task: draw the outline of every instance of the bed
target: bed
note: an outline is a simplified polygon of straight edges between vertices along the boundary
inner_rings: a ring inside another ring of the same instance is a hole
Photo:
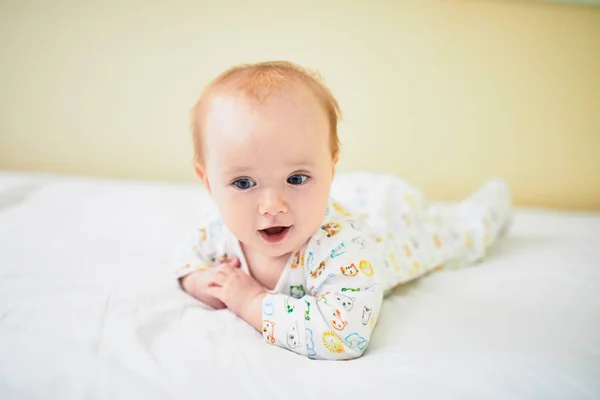
[[[48,174],[0,172],[0,398],[5,399],[176,399],[243,398],[247,399],[372,398],[587,399],[600,398],[600,213],[566,212],[518,208],[511,231],[482,264],[461,270],[441,271],[400,288],[387,298],[369,349],[361,359],[345,362],[312,361],[264,343],[259,333],[227,311],[210,311],[180,291],[169,266],[180,238],[194,226],[195,217],[209,198],[199,185],[110,180]]]

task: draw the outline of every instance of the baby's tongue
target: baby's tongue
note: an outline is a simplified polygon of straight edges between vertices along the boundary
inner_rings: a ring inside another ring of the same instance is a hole
[[[286,228],[284,227],[274,227],[263,230],[268,234],[271,235],[279,234]]]

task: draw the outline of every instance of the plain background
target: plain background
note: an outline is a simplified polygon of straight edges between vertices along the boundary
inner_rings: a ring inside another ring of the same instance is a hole
[[[237,63],[281,59],[288,59],[319,71],[338,99],[345,116],[340,128],[343,152],[339,172],[365,170],[397,174],[418,184],[433,198],[455,200],[476,189],[486,178],[499,177],[508,180],[518,205],[600,210],[600,7],[529,1],[446,0],[298,1],[255,0],[193,1],[51,1],[4,0],[0,2],[0,169],[55,172],[116,178],[194,182],[188,112],[206,83],[223,70]]]

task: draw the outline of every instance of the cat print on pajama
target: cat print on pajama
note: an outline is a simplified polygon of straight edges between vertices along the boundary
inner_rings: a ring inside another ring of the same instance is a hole
[[[266,295],[262,303],[263,337],[266,343],[284,348],[313,359],[337,360],[358,358],[366,350],[379,315],[383,298],[395,287],[437,269],[459,267],[481,260],[488,249],[505,231],[511,216],[510,196],[506,185],[499,181],[490,181],[469,197],[454,206],[429,205],[423,193],[397,177],[365,173],[340,175],[332,185],[329,205],[319,228],[303,247],[292,253],[275,288]],[[183,250],[176,271],[179,278],[195,271],[215,267],[228,257],[239,257],[243,271],[249,271],[239,244],[223,223],[215,209],[206,216]]]

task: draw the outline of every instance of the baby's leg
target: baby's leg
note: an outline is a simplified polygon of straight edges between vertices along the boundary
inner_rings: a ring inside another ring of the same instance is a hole
[[[463,266],[478,261],[484,257],[489,247],[503,234],[511,219],[512,209],[509,190],[503,181],[490,181],[483,185],[478,191],[459,203],[450,205],[431,204],[421,190],[407,182],[391,175],[364,173],[352,173],[339,176],[332,186],[332,196],[350,208],[358,219],[368,227],[382,244],[387,258],[385,273],[388,288],[410,281],[439,268],[453,268]]]
[[[415,279],[439,268],[455,268],[471,264],[482,259],[491,245],[505,232],[511,220],[512,208],[508,187],[502,181],[490,181],[469,197],[457,204],[451,205],[432,204],[416,210],[412,215],[413,219],[399,229],[393,228],[385,243],[393,286]]]
[[[492,245],[505,234],[512,220],[513,208],[509,188],[505,182],[497,180],[487,182],[476,192],[458,204],[456,212],[456,218],[452,227],[455,237],[458,236],[457,246],[458,264],[467,265],[482,260]]]

